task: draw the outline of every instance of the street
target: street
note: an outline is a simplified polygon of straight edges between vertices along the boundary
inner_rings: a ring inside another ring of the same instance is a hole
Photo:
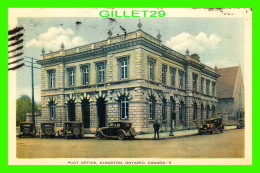
[[[155,139],[147,140],[142,140],[138,139],[134,140],[124,140],[122,141],[114,139],[99,140],[93,139],[58,139],[22,138],[17,138],[17,158],[244,158],[244,129],[236,129],[234,130],[224,131],[224,133],[218,133],[211,135],[207,134],[203,135],[197,135],[172,139],[154,140]]]

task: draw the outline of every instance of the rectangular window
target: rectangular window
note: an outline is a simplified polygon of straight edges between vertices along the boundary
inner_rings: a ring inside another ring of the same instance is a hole
[[[197,91],[197,83],[198,75],[197,74],[193,74],[193,90],[196,91]]]
[[[148,62],[148,66],[149,80],[154,80],[154,68],[155,62],[150,60]]]
[[[193,106],[193,120],[196,120],[197,118],[197,106],[196,102]]]
[[[203,95],[204,91],[204,78],[201,78],[201,92]]]
[[[129,114],[129,105],[128,100],[126,96],[122,97],[122,98],[120,102],[120,109],[121,107],[120,112],[121,116],[119,117],[122,119],[127,119]]]
[[[105,64],[104,63],[100,63],[98,64],[97,65],[97,79],[98,83],[105,82]]]
[[[215,96],[215,82],[212,82],[212,96]]]
[[[85,65],[87,66],[82,66],[82,85],[85,85],[89,83],[89,65]]]
[[[166,118],[166,101],[167,100],[163,99],[162,104],[162,119],[165,120]]]
[[[51,105],[50,106],[50,119],[53,120],[55,119],[55,105],[53,104]]]
[[[166,78],[167,66],[166,65],[162,65],[162,83],[165,84],[166,84]]]
[[[201,104],[201,120],[203,120],[203,112],[204,108],[203,110],[203,104]]]
[[[184,88],[184,72],[183,71],[179,71],[179,88]]]
[[[174,88],[175,86],[175,81],[176,73],[176,69],[172,68],[170,70],[171,84]]]
[[[68,70],[68,82],[69,86],[74,86],[75,84],[75,68],[71,68],[69,69]]]
[[[128,77],[128,62],[127,58],[122,58],[124,59],[119,59],[120,71],[120,79],[127,79]]]
[[[149,101],[148,105],[149,103],[149,119],[155,119],[155,103],[154,99],[150,98]]]
[[[55,87],[55,70],[50,70],[52,71],[48,71],[48,87],[51,88]]]
[[[209,95],[209,91],[210,81],[208,80],[206,80],[206,94]]]

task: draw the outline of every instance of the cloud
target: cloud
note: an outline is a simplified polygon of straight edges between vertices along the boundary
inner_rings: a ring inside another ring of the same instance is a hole
[[[235,61],[227,57],[223,57],[222,59],[216,59],[209,61],[210,60],[205,61],[205,64],[213,68],[216,66],[219,68],[229,67],[236,66],[239,64]]]
[[[44,47],[46,51],[55,51],[60,49],[60,45],[63,43],[65,46],[65,48],[70,48],[82,45],[87,44],[87,41],[82,38],[83,37],[77,36],[76,37],[75,32],[71,29],[70,28],[64,29],[60,27],[56,28],[57,27],[50,27],[47,32],[41,34],[36,38],[31,39],[30,41],[26,43],[25,47],[29,48],[30,47]]]
[[[184,53],[187,49],[188,48],[191,53],[199,53],[197,54],[203,53],[208,50],[210,50],[217,49],[222,39],[218,36],[214,34],[211,34],[209,35],[203,32],[201,32],[197,35],[194,35],[196,36],[184,32],[180,34],[171,38],[171,39],[166,41],[166,45],[174,50]]]

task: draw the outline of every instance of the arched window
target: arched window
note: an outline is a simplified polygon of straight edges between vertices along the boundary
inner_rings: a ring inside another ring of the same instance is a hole
[[[162,119],[165,120],[166,118],[166,113],[167,115],[166,108],[166,100],[164,97],[162,100]]]
[[[203,120],[203,110],[204,112],[203,104],[201,104],[201,120]]]
[[[176,112],[175,111],[176,103],[174,99],[171,99],[171,120],[176,120]]]
[[[90,126],[90,103],[89,99],[84,98],[81,103],[82,112],[82,116],[83,126],[85,128],[89,128]]]
[[[75,101],[71,99],[70,99],[67,104],[68,106],[68,121],[75,121]]]
[[[55,109],[55,103],[52,99],[49,103],[50,119],[50,120],[54,120],[56,116]]]
[[[150,96],[148,104],[149,108],[149,117],[147,118],[151,119],[155,119],[155,98],[152,96]]]
[[[213,117],[217,116],[214,114],[216,114],[215,111],[216,110],[214,105],[212,108],[212,117]]]
[[[180,102],[179,115],[179,120],[182,121],[184,116],[185,112],[184,102],[182,101]]]
[[[197,118],[197,103],[194,103],[193,108],[193,120],[196,120]]]
[[[120,100],[120,119],[127,119],[129,116],[129,101],[127,96],[122,96]]]
[[[209,117],[210,110],[210,106],[208,105],[207,104],[206,111],[206,119],[210,118]]]

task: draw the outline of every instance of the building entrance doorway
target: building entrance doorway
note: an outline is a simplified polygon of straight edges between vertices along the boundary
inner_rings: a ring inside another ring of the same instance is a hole
[[[89,99],[83,99],[81,104],[82,108],[82,113],[83,127],[85,128],[89,128],[90,126],[90,104]]]
[[[70,99],[72,100],[69,100],[67,104],[68,106],[68,121],[75,121],[75,104],[76,104],[74,100]]]
[[[106,125],[106,103],[105,99],[100,97],[100,98],[97,99],[97,111],[99,122],[99,127],[105,127]]]

